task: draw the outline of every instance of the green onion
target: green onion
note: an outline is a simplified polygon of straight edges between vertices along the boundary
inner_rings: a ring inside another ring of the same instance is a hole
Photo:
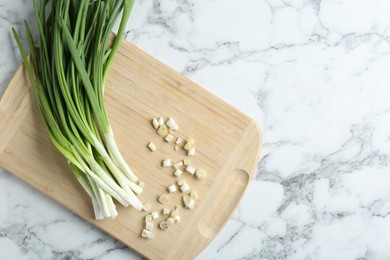
[[[31,84],[40,113],[48,131],[49,136],[55,146],[65,157],[74,175],[86,192],[91,198],[96,219],[103,219],[109,217],[115,218],[118,214],[113,199],[126,207],[130,205],[140,211],[144,206],[136,195],[142,192],[142,188],[137,184],[139,180],[125,161],[121,154],[115,141],[114,135],[106,113],[104,101],[104,92],[106,80],[124,33],[125,28],[135,0],[41,0],[38,7],[37,0],[33,0],[34,10],[36,16],[39,34],[39,47],[36,47],[28,24],[25,21],[25,26],[30,54],[29,58],[18,34],[14,28],[12,30],[21,53],[24,65]],[[110,37],[114,24],[121,12],[122,14],[117,35],[110,48]],[[45,10],[50,10],[48,16]]]

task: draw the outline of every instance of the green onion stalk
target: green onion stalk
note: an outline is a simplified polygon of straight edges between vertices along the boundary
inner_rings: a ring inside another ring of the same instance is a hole
[[[104,101],[104,90],[108,75],[119,46],[135,0],[41,0],[38,5],[37,0],[33,0],[34,9],[39,33],[39,40],[36,46],[29,27],[25,21],[25,27],[30,54],[29,58],[16,29],[12,29],[15,38],[21,53],[25,69],[29,78],[41,116],[47,128],[49,137],[54,145],[65,157],[74,175],[86,192],[91,198],[96,219],[114,218],[118,215],[114,201],[115,200],[125,207],[130,205],[139,211],[144,207],[137,195],[143,191],[139,180],[126,162],[118,149],[110,123],[107,116]],[[114,24],[121,16],[117,36],[113,41],[110,37]]]

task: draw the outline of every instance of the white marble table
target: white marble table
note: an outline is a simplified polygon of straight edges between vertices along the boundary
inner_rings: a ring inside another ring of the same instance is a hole
[[[237,211],[216,239],[199,255],[199,259],[390,259],[390,2],[386,0],[180,0],[138,0],[130,20],[126,39],[195,81],[255,119],[264,130],[264,148],[257,172]],[[0,170],[0,259],[140,259],[138,255],[77,217],[4,170]],[[31,4],[29,0],[0,0],[0,96],[21,61],[10,32],[12,26],[22,29],[22,19],[34,22]]]

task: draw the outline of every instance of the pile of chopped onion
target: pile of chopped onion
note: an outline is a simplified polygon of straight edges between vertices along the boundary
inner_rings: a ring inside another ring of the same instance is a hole
[[[183,179],[179,179],[182,175],[184,171],[200,180],[206,179],[207,174],[205,170],[201,168],[197,168],[193,166],[189,158],[174,162],[169,158],[163,158],[160,165],[164,168],[174,168],[173,175],[178,178],[176,184],[174,183],[166,187],[168,193],[161,194],[158,198],[158,202],[165,206],[161,210],[162,214],[166,218],[159,223],[160,230],[167,230],[175,224],[181,221],[181,217],[179,214],[180,205],[175,205],[172,210],[168,206],[173,196],[180,196],[185,209],[192,209],[194,208],[199,197],[198,192],[192,189],[188,183]],[[174,119],[170,116],[166,122],[163,117],[153,118],[151,122],[158,135],[168,144],[174,144],[174,150],[177,151],[182,148],[186,153],[188,157],[195,156],[195,139],[190,138],[185,141],[180,137],[175,137],[175,132],[180,128]],[[147,228],[154,227],[147,221],[152,221],[153,217],[147,217],[151,214],[147,215],[145,228],[141,231],[141,236],[148,239],[152,239],[156,236],[153,230]],[[151,140],[147,146],[153,153],[157,150],[157,146]],[[146,211],[150,211],[149,207]]]

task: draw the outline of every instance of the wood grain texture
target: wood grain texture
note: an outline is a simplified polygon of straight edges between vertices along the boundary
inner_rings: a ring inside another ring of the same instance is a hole
[[[184,173],[182,178],[201,194],[194,210],[181,210],[182,221],[165,232],[155,228],[156,238],[152,240],[144,240],[140,236],[144,220],[145,212],[138,212],[131,208],[118,207],[119,216],[114,220],[94,221],[90,199],[80,186],[68,168],[64,159],[51,143],[34,102],[30,87],[22,66],[12,79],[0,103],[0,165],[81,217],[148,258],[155,259],[192,259],[214,238],[231,216],[246,188],[258,162],[261,144],[261,133],[256,123],[241,112],[227,104],[207,91],[129,43],[123,41],[109,75],[105,98],[108,112],[117,142],[126,160],[135,172],[146,184],[145,190],[140,196],[141,200],[150,203],[155,210],[163,208],[156,200],[159,194],[166,193],[166,187],[178,180],[173,175],[173,169],[161,168],[161,160],[166,157],[178,162],[186,157],[183,150],[175,151],[172,144],[165,143],[156,133],[150,123],[151,118],[161,116],[173,116],[179,124],[180,129],[175,135],[184,138],[192,137],[196,140],[197,154],[191,160],[193,166],[206,169],[208,176],[206,180],[199,181]],[[150,140],[158,146],[157,152],[151,153],[146,146]],[[170,203],[170,207],[181,202],[181,197],[177,192]]]

